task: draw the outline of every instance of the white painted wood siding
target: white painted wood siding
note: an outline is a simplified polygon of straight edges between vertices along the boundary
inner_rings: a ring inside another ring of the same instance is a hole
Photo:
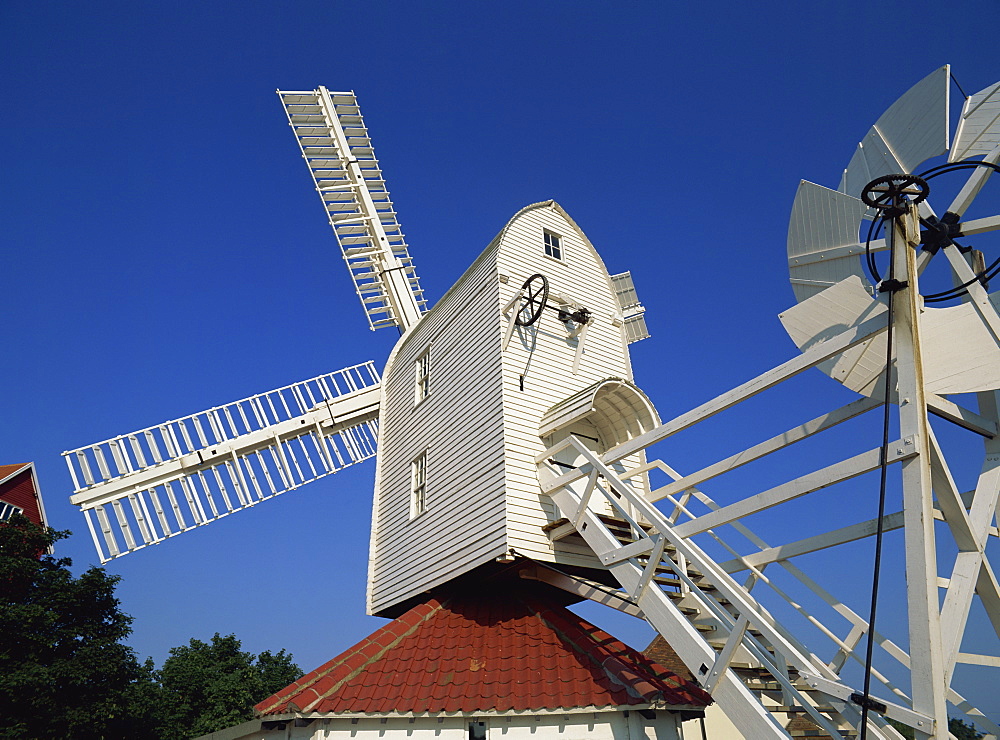
[[[398,342],[383,373],[383,396],[369,569],[368,610],[376,614],[421,592],[445,582],[505,552],[502,392],[497,313],[498,285],[495,260],[496,246],[491,245],[424,319]],[[425,449],[427,453],[425,513],[410,520],[411,462]],[[428,396],[415,405],[415,360],[430,347],[430,383]]]
[[[636,740],[681,740],[680,715],[657,709],[653,719],[645,719],[634,709],[627,711],[602,709],[591,712],[496,714],[406,717],[402,716],[328,716],[306,727],[295,727],[292,723],[283,733],[249,730],[257,723],[247,723],[248,731],[240,732],[238,727],[218,732],[219,740],[261,740],[283,738],[294,740],[467,740],[469,733],[468,726],[471,721],[485,722],[487,740],[616,740],[620,738],[632,738]],[[198,740],[208,740],[217,736],[211,735]],[[697,727],[696,721],[687,724]]]
[[[500,306],[507,304],[530,274],[541,273],[548,277],[551,294],[557,294],[589,309],[593,316],[584,341],[584,354],[575,375],[572,370],[577,344],[552,310],[545,310],[537,324],[514,334],[503,356],[504,419],[508,546],[520,553],[546,562],[594,567],[597,561],[582,543],[566,542],[550,543],[541,527],[560,517],[549,499],[540,493],[534,458],[545,449],[537,433],[541,416],[554,404],[606,377],[631,378],[631,367],[622,329],[612,323],[619,311],[607,268],[585,235],[559,205],[551,202],[527,207],[512,220],[502,234],[497,259],[499,272],[511,275],[507,284],[500,286]],[[563,257],[559,261],[544,254],[543,232],[547,230],[561,236]],[[524,391],[519,383],[524,375]]]
[[[460,576],[512,549],[529,557],[560,564],[601,567],[579,538],[550,543],[542,528],[560,517],[550,500],[540,492],[534,459],[545,448],[537,433],[541,416],[554,404],[600,380],[611,377],[632,378],[623,328],[615,325],[619,310],[607,269],[585,236],[558,205],[548,201],[521,210],[434,308],[398,342],[383,372],[380,434],[369,563],[368,610],[381,614],[411,597]],[[508,323],[502,309],[534,272],[547,276],[551,292],[591,310],[593,317],[586,334],[584,355],[574,375],[573,364],[578,342],[548,308],[536,325],[515,332],[504,352],[502,342]],[[426,512],[410,519],[411,462],[426,449]],[[430,347],[430,389],[428,397],[415,405],[416,358]],[[561,236],[563,260],[544,255],[544,229]]]

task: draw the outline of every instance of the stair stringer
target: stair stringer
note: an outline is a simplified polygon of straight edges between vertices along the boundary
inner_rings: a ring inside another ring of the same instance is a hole
[[[791,738],[759,698],[729,665],[736,654],[748,654],[768,668],[790,698],[821,728],[834,738],[847,738],[845,731],[860,725],[860,708],[841,698],[851,692],[830,669],[788,634],[760,604],[696,544],[675,534],[669,521],[639,492],[619,479],[617,473],[571,435],[558,446],[573,445],[586,460],[579,472],[586,474],[582,479],[561,485],[554,480],[560,475],[546,463],[558,450],[550,449],[538,458],[541,486],[641,610],[647,622],[668,641],[694,676],[706,683],[713,697],[733,723],[753,738]],[[661,558],[691,590],[703,617],[713,617],[730,642],[719,653],[652,579]],[[608,499],[619,516],[631,522],[639,540],[627,546],[619,542],[587,504],[596,491]],[[824,702],[834,708],[826,717],[788,678],[786,664],[815,686],[836,687],[836,694],[822,691]],[[729,601],[738,617],[704,596],[685,570],[692,565]],[[868,732],[872,740],[895,740],[901,736],[879,718],[870,718]],[[672,545],[687,564],[683,569],[662,553],[666,544]],[[751,629],[760,632],[762,641],[750,634]],[[640,527],[635,518],[650,526]]]

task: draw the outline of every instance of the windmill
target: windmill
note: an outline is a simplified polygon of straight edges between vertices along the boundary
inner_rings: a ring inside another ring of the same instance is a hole
[[[617,379],[631,376],[625,344],[647,336],[642,309],[628,273],[609,276],[589,241],[557,203],[531,205],[513,218],[486,252],[429,314],[405,242],[353,93],[338,93],[322,88],[306,92],[278,92],[342,251],[371,329],[395,327],[402,335],[387,364],[384,382],[370,361],[64,453],[76,490],[71,500],[82,507],[102,562],[138,550],[374,456],[379,428],[385,426],[376,490],[376,512],[390,487],[385,477],[403,475],[402,490],[415,498],[402,509],[434,542],[443,534],[429,524],[445,514],[434,480],[454,474],[478,479],[490,506],[504,505],[503,484],[485,493],[483,472],[505,464],[503,437],[491,437],[489,468],[480,450],[450,471],[441,458],[446,445],[423,442],[427,453],[418,465],[419,453],[385,441],[385,437],[414,437],[412,428],[396,433],[391,408],[425,426],[446,429],[460,452],[463,436],[481,440],[484,423],[506,432],[499,406],[459,422],[453,412],[481,393],[496,400],[511,382],[534,403],[548,404],[551,382],[537,363],[554,363],[567,371],[580,389],[604,379],[607,366]],[[534,499],[526,516],[551,521],[554,508],[538,493],[532,455],[520,463],[522,499]],[[532,548],[549,540],[540,529],[525,538],[484,540],[472,561],[502,556],[514,546]],[[467,301],[475,279],[485,283],[475,286],[481,310],[455,309],[457,319],[446,312],[455,301]],[[466,329],[452,337],[437,326],[443,314]],[[533,243],[522,252],[505,242],[520,239]],[[537,428],[525,427],[521,434],[529,435],[540,451]],[[515,363],[507,373],[499,373],[502,356]],[[513,359],[517,346],[529,359]],[[427,493],[418,481],[429,475]],[[403,593],[428,586],[420,582]],[[608,386],[629,386],[625,379]]]
[[[1000,84],[967,99],[947,166],[916,176],[923,162],[948,150],[948,68],[942,68],[910,90],[880,118],[851,160],[838,191],[803,182],[794,205],[788,239],[792,285],[799,303],[780,317],[802,354],[673,420],[664,421],[632,379],[627,345],[649,336],[629,273],[612,275],[573,218],[552,200],[527,206],[514,216],[450,290],[429,311],[353,93],[278,91],[320,195],[372,329],[395,326],[402,334],[379,375],[371,361],[64,453],[101,561],[143,548],[374,456],[378,446],[367,598],[370,613],[395,617],[441,584],[520,566],[512,572],[644,617],[669,643],[746,738],[788,738],[804,726],[832,737],[900,738],[886,718],[914,727],[917,737],[945,738],[949,705],[995,735],[1000,728],[950,687],[960,663],[997,666],[997,657],[969,652],[961,640],[973,600],[1000,626],[1000,592],[988,558],[1000,476],[996,389],[1000,387],[1000,301],[984,287],[998,270],[965,256],[965,238],[1000,228],[998,216],[961,220],[1000,158]],[[862,397],[689,473],[681,473],[647,449],[768,391],[816,366]],[[869,628],[869,615],[842,595],[839,575],[807,573],[795,558],[863,543],[875,532],[903,530],[907,580],[908,648]],[[717,501],[700,488],[706,483],[888,404],[898,409],[898,437],[770,487]],[[777,544],[767,543],[744,519],[777,515],[797,501],[885,466],[902,470],[903,508],[841,524],[823,520]],[[961,492],[928,419],[929,413],[985,441],[985,461],[973,491]],[[954,306],[926,309],[917,286],[924,267],[938,253],[945,255],[959,287],[938,292]],[[932,212],[927,179],[964,170],[972,174],[945,212]],[[890,669],[868,666],[864,639],[870,634]],[[958,555],[943,565],[937,529],[953,538]],[[944,396],[977,393],[975,412]],[[848,677],[854,664],[864,664],[864,689]],[[877,260],[888,251],[892,270],[882,277]]]

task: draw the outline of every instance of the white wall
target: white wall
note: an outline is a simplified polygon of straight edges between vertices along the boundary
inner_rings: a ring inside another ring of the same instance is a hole
[[[503,379],[505,420],[508,541],[515,550],[539,560],[585,566],[597,565],[588,548],[567,542],[550,543],[541,528],[559,517],[549,499],[540,492],[534,458],[545,449],[537,431],[542,415],[556,403],[604,378],[615,377],[631,379],[631,368],[621,329],[612,323],[619,310],[605,265],[585,236],[558,206],[541,205],[521,212],[505,229],[498,254],[498,269],[511,277],[500,289],[501,305],[509,301],[532,273],[542,273],[548,278],[550,290],[589,309],[593,314],[584,342],[584,353],[576,373],[572,372],[578,340],[572,339],[553,311],[545,310],[538,323],[515,334],[503,356]],[[556,260],[544,254],[543,230],[558,234],[562,238],[563,260]],[[520,385],[520,376],[524,376],[524,391]]]
[[[506,550],[503,497],[503,424],[496,309],[498,288],[493,248],[488,248],[437,306],[401,340],[390,357],[383,375],[383,395],[369,572],[369,611],[375,613],[500,555]],[[414,519],[410,519],[411,461],[424,450],[428,450],[426,512]],[[430,395],[415,405],[415,359],[430,347]]]
[[[353,723],[350,719],[319,720],[304,728],[288,728],[287,733],[274,732],[260,737],[287,738],[291,740],[468,740],[468,722],[481,721],[487,724],[487,740],[538,740],[542,738],[567,740],[680,740],[679,717],[669,712],[657,711],[655,719],[647,720],[632,710],[626,718],[622,712],[612,711],[574,714],[497,717],[446,717],[440,722],[435,718],[389,718],[385,720],[362,718]]]
[[[706,708],[705,717],[706,740],[745,740],[743,735],[716,703]],[[683,723],[683,740],[703,740],[699,719]]]

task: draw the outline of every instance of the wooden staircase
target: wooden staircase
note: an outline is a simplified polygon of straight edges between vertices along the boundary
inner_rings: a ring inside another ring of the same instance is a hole
[[[748,600],[741,605],[729,597],[742,589],[718,569],[710,576],[697,560],[707,558],[700,550],[696,559],[659,535],[656,524],[644,517],[610,516],[589,511],[581,516],[578,510],[576,533],[585,540],[621,584],[629,599],[682,659],[696,681],[709,690],[734,722],[745,730],[747,740],[769,737],[844,740],[857,737],[861,707],[817,689],[817,678],[826,667],[813,665],[811,655],[793,642],[770,619],[769,629],[758,628],[757,621],[768,624],[767,615],[744,618]],[[868,737],[897,740],[902,737],[879,716],[873,716]],[[753,722],[739,717],[748,707],[731,706],[746,703],[748,696],[757,707]],[[563,519],[545,528],[565,530],[571,519]],[[701,641],[701,651],[685,649],[686,641]],[[783,657],[798,648],[798,662]],[[558,502],[564,512],[571,495]],[[670,621],[682,619],[688,629]]]
[[[750,662],[733,661],[729,666],[741,679],[746,687],[758,696],[765,707],[782,725],[791,738],[814,738],[818,740],[835,740],[831,736],[811,721],[805,708],[793,703],[786,703],[781,684],[764,666]],[[718,652],[725,647],[726,635],[711,616],[706,617],[697,606],[689,605],[692,600],[687,598],[682,579],[662,561],[657,567],[653,580],[676,605],[678,609]],[[599,517],[622,546],[636,541],[631,524],[624,519],[605,515]],[[712,594],[720,605],[728,607],[731,603],[710,584],[704,574],[688,563],[685,574],[701,587],[705,593]],[[799,691],[808,696],[817,692],[800,679],[795,669],[789,669],[788,675]],[[836,706],[816,700],[815,708],[833,721],[837,714]],[[840,727],[840,738],[852,738],[860,735],[856,727]],[[668,544],[664,550],[664,559],[676,557],[676,548]],[[759,639],[763,637],[759,631],[750,629],[749,633]],[[639,562],[645,567],[648,563],[649,557],[639,557]],[[641,525],[645,532],[649,531],[649,525]]]

